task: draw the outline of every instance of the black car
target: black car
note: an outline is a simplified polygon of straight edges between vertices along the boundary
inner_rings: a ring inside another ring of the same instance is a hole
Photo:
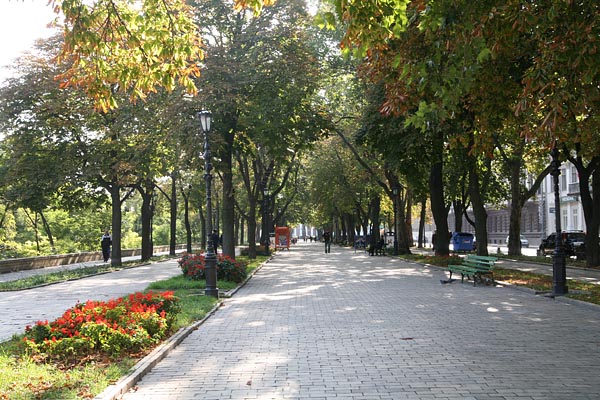
[[[585,240],[585,233],[582,231],[562,231],[562,237],[563,247],[566,255],[570,257],[581,254]],[[538,250],[538,255],[541,256],[553,254],[556,244],[556,233],[553,233],[545,239],[543,239]]]

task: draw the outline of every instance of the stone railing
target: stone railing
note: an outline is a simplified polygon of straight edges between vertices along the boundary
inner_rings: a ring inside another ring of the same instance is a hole
[[[25,258],[19,258],[0,260],[0,273],[6,273],[24,270],[38,269],[47,267],[63,265],[101,260],[102,252],[82,252],[76,253]],[[141,249],[123,249],[121,252],[122,257],[141,256]],[[163,253],[169,251],[169,245],[163,246],[154,246],[153,253]],[[181,249],[186,248],[186,245],[177,245],[175,249]]]

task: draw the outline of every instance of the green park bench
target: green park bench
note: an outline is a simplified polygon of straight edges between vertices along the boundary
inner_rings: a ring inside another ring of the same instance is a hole
[[[452,273],[461,274],[461,283],[463,283],[465,277],[473,280],[474,287],[478,283],[493,284],[495,283],[493,275],[493,269],[497,258],[493,257],[473,255],[470,254],[465,257],[460,265],[448,265],[448,269],[450,273],[449,281],[442,281],[442,283],[449,283],[453,281],[452,277]]]

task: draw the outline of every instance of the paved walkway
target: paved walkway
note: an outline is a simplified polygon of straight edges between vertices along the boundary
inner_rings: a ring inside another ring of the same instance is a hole
[[[123,296],[138,291],[143,290],[152,282],[180,274],[181,272],[176,260],[169,261],[132,268],[72,281],[60,283],[38,288],[11,292],[0,292],[0,341],[8,340],[14,333],[23,333],[26,326],[34,324],[38,320],[53,320],[60,316],[69,308],[73,306],[78,302],[84,302],[88,300],[106,300]],[[9,273],[2,276],[15,278],[22,273]],[[48,269],[30,271],[38,273],[49,270]]]
[[[481,399],[598,399],[600,391],[600,309],[559,301],[509,288],[478,286],[457,283],[440,285],[446,274],[440,269],[428,268],[387,257],[374,257],[333,246],[331,254],[324,254],[321,244],[300,244],[288,251],[280,252],[198,329],[189,336],[148,374],[123,400],[182,399]]]
[[[79,269],[97,266],[105,265],[109,264],[101,260],[95,260],[93,261],[83,262],[63,265],[53,266],[43,268],[17,271],[8,273],[0,274],[0,282],[5,282],[32,277],[34,276]],[[122,257],[122,262],[133,261],[141,261],[141,255],[135,255],[137,256]],[[154,256],[168,255],[170,252],[155,252]],[[178,254],[185,252],[185,249],[179,249],[175,251]]]

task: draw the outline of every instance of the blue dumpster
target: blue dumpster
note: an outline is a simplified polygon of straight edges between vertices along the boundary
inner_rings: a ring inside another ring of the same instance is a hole
[[[474,236],[472,233],[464,232],[453,232],[451,239],[451,243],[455,252],[464,251],[474,251]]]

